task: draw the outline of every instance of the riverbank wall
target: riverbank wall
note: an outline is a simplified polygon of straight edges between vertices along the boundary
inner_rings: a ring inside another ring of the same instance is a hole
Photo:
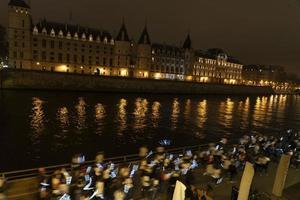
[[[7,89],[36,90],[51,90],[74,91],[101,92],[115,92],[138,93],[176,94],[214,94],[253,95],[268,95],[276,93],[271,87],[262,87],[254,86],[234,85],[214,84],[190,82],[144,79],[121,77],[111,77],[95,75],[87,75],[64,73],[50,72],[36,71],[20,70],[4,69],[0,71],[0,88],[4,90]]]

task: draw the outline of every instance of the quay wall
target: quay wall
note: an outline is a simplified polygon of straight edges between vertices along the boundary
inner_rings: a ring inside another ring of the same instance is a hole
[[[174,81],[160,80],[119,77],[111,77],[95,75],[91,75],[49,72],[37,71],[19,70],[5,69],[0,71],[0,89],[20,89],[27,90],[31,89],[40,90],[55,90],[76,91],[99,92],[115,92],[138,93],[153,93],[176,94],[226,94],[241,95],[245,94],[250,95],[266,95],[275,93],[271,87],[260,87],[254,86],[234,85],[212,84],[200,83],[192,82]]]

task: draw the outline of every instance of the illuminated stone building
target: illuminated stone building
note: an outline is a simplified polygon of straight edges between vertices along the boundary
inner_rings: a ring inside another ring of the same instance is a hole
[[[184,80],[184,52],[182,49],[175,46],[172,46],[164,44],[152,44],[152,62],[150,71],[151,77],[155,78],[156,79],[161,79]]]
[[[227,55],[222,52],[208,51],[204,53],[193,49],[189,33],[181,47],[164,44],[152,43],[148,31],[147,26],[145,26],[137,42],[130,38],[124,20],[117,35],[114,36],[107,31],[78,25],[71,23],[63,23],[51,22],[45,19],[39,21],[34,23],[32,19],[30,6],[22,0],[10,0],[9,5],[9,17],[8,29],[9,51],[9,67],[20,69],[37,70],[58,72],[88,74],[107,76],[119,76],[141,78],[148,78],[174,80],[182,80],[202,82],[238,83],[241,77],[242,65],[230,59]]]
[[[243,66],[240,62],[224,53],[224,51],[220,49],[210,49],[206,51],[200,51],[202,50],[195,51],[195,59],[193,69],[193,80],[199,82],[212,82],[217,83],[234,84],[238,84],[242,82],[242,70]]]
[[[243,68],[243,80],[244,78],[246,84],[253,85],[272,85],[276,83],[283,82],[285,81],[286,77],[286,73],[283,66],[275,66],[269,65],[271,66],[261,65],[245,65]]]

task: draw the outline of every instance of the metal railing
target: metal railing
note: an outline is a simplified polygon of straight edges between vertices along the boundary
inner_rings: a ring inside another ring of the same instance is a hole
[[[5,178],[8,182],[17,181],[21,179],[32,178],[36,178],[39,174],[39,168],[34,168],[32,169],[20,170],[16,171],[6,172],[0,173],[1,174],[3,174]],[[131,155],[120,156],[108,158],[105,159],[105,162],[112,162],[117,165],[119,164],[126,163],[133,163],[139,161],[140,158],[138,154],[129,154]],[[207,146],[207,143],[202,145],[187,146],[183,147],[166,149],[166,152],[174,154],[182,154],[186,152],[187,150],[196,151],[200,150]],[[68,171],[72,170],[71,169],[71,163],[67,163],[69,164],[54,165],[52,166],[42,167],[47,175],[51,174],[57,170],[64,168]],[[88,166],[94,163],[96,161],[94,160],[90,160],[92,161],[87,161],[83,164],[84,166]]]

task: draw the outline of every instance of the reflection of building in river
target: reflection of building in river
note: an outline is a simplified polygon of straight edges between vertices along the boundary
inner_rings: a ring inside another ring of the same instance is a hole
[[[219,109],[219,120],[222,125],[227,128],[231,128],[232,126],[233,117],[234,103],[230,98],[227,98],[226,102],[221,102]]]
[[[119,122],[118,130],[118,134],[121,135],[123,131],[127,128],[127,111],[126,113],[127,100],[125,99],[121,99],[118,105],[117,121]]]
[[[249,125],[249,120],[250,104],[250,100],[248,96],[247,98],[244,102],[240,102],[241,104],[241,108],[239,108],[241,115],[241,125],[243,129],[246,129]]]
[[[160,110],[161,104],[159,102],[155,101],[154,103],[153,101],[152,110],[151,120],[152,120],[153,127],[156,127],[154,128],[158,127],[158,123],[160,116]]]
[[[185,104],[184,111],[183,115],[184,114],[185,123],[188,123],[190,121],[191,109],[191,100],[189,99],[187,99]]]
[[[67,132],[68,130],[70,121],[69,120],[69,113],[67,108],[66,107],[62,107],[58,109],[57,114],[57,118],[60,123],[60,126],[63,132]]]
[[[86,104],[83,98],[81,96],[78,101],[78,103],[75,107],[77,112],[77,126],[79,130],[80,130],[86,127]]]
[[[95,110],[95,122],[97,127],[96,128],[96,134],[101,134],[103,129],[104,123],[104,119],[106,116],[106,114],[104,106],[100,103],[98,103],[97,105],[96,103]]]
[[[197,114],[198,112],[197,119],[197,125],[199,128],[203,128],[204,126],[205,121],[206,123],[207,117],[207,100],[204,100],[200,102],[199,103],[197,107]]]
[[[171,129],[176,129],[177,127],[178,119],[180,112],[180,104],[177,98],[175,98],[172,105],[171,123],[172,125],[171,124]]]
[[[37,98],[33,98],[32,100],[33,108],[32,106],[31,123],[31,127],[37,135],[41,134],[45,128],[45,116],[43,108],[43,101],[41,99]]]
[[[137,98],[135,104],[135,109],[133,114],[135,119],[134,126],[134,130],[140,131],[146,127],[146,116],[148,109],[148,101],[145,99]]]

